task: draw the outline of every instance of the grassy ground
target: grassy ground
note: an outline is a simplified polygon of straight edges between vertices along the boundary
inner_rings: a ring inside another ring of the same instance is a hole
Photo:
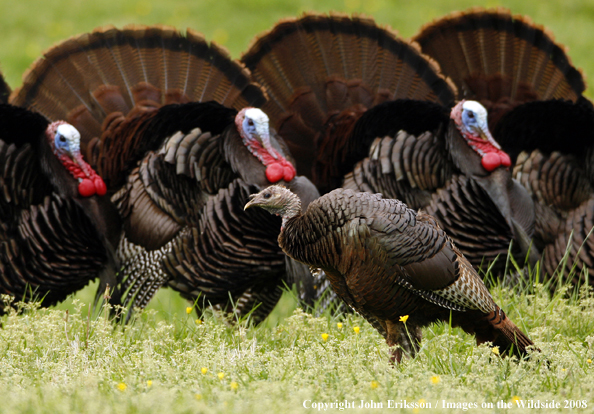
[[[380,402],[388,409],[388,401],[414,403],[425,402],[446,412],[463,412],[465,407],[472,411],[511,411],[497,406],[517,398],[542,403],[554,401],[565,407],[565,400],[594,407],[594,298],[586,293],[568,300],[559,295],[551,299],[540,286],[516,294],[497,286],[493,292],[497,301],[512,319],[533,338],[551,364],[547,367],[539,357],[519,362],[496,357],[488,347],[474,347],[473,338],[443,324],[425,330],[424,346],[418,358],[393,368],[388,363],[388,350],[382,338],[366,323],[356,315],[341,322],[328,316],[316,319],[296,311],[296,303],[288,293],[268,320],[261,327],[232,327],[213,315],[201,316],[202,323],[197,325],[195,313],[186,314],[187,303],[170,291],[161,291],[146,313],[128,328],[115,328],[103,317],[87,319],[93,286],[56,308],[0,317],[0,413],[83,412],[119,413],[178,412],[302,412],[313,403],[353,402],[358,408],[361,400]],[[553,31],[558,40],[569,47],[573,62],[587,74],[594,75],[593,37],[594,3],[590,0],[570,0],[545,2],[445,0],[440,2],[369,0],[271,2],[263,0],[96,1],[66,0],[0,0],[2,39],[0,43],[0,67],[13,87],[18,87],[22,73],[42,51],[57,41],[107,24],[162,23],[184,28],[190,27],[228,47],[234,58],[247,48],[254,35],[271,27],[277,20],[309,10],[359,12],[375,17],[379,23],[391,25],[407,38],[415,34],[422,24],[449,12],[477,5],[510,7],[514,13],[527,14]],[[494,404],[494,410],[480,408],[482,404]],[[457,409],[442,408],[450,402]]]
[[[384,410],[397,403],[430,404],[435,412],[465,412],[464,407],[475,412],[519,412],[518,403],[546,404],[559,403],[558,412],[571,404],[583,407],[572,411],[591,411],[594,404],[594,295],[585,291],[566,299],[560,293],[551,299],[545,289],[538,285],[515,293],[497,286],[492,291],[496,301],[504,306],[512,320],[530,335],[542,352],[526,360],[502,359],[486,346],[476,347],[472,337],[446,324],[437,324],[425,329],[423,347],[417,358],[395,367],[388,363],[389,350],[375,330],[357,315],[341,320],[327,316],[315,318],[298,310],[279,321],[276,326],[231,326],[215,315],[177,314],[166,320],[157,316],[157,310],[145,312],[130,327],[114,327],[104,315],[88,318],[88,306],[75,299],[73,311],[40,309],[1,318],[4,328],[0,330],[0,413],[157,413],[168,412],[245,413],[302,412],[316,403],[353,403],[356,408],[346,407],[348,412],[379,412],[374,408],[359,409],[360,401],[382,403]],[[392,412],[421,412],[413,407]],[[338,412],[336,406],[327,412]]]

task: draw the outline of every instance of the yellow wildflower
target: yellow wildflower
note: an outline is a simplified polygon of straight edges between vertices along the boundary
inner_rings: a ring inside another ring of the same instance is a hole
[[[322,333],[321,336],[323,341],[326,342],[329,336],[327,333]]]
[[[202,320],[201,319],[197,319],[196,318],[195,323],[198,325],[202,324]]]
[[[222,372],[219,372],[217,375],[220,380],[222,380],[225,376],[226,375]]]
[[[208,368],[206,367],[202,367],[201,370],[201,372],[203,375],[207,373],[208,372]]]
[[[492,348],[492,353],[496,355],[500,355],[499,347],[497,346],[496,346]]]
[[[405,316],[401,316],[399,319],[400,322],[406,323],[409,317],[409,315],[403,315]]]
[[[438,384],[441,380],[439,376],[432,376],[430,380],[432,384]]]
[[[588,364],[592,364],[592,359],[588,359],[587,362]]]
[[[147,387],[151,387],[153,383],[153,382],[152,380],[148,380],[147,383]]]
[[[189,314],[192,312],[192,307],[186,307],[186,313]]]
[[[353,329],[355,333],[355,334],[359,334],[360,330],[360,327],[359,326],[355,326],[354,328],[353,326]]]
[[[511,401],[516,403],[517,404],[519,403],[517,402],[521,400],[521,398],[520,397],[516,395],[515,397],[514,395],[511,399]]]
[[[119,383],[117,386],[117,388],[121,391],[125,391],[127,389],[127,385],[124,383]]]
[[[372,380],[370,385],[372,389],[374,389],[378,388],[379,384],[378,382],[374,380],[373,382]]]
[[[202,395],[200,394],[195,394],[195,396],[196,400],[200,400],[202,399]]]
[[[342,329],[343,325],[343,324],[339,322],[338,324],[337,322],[337,327],[338,329]]]
[[[238,388],[238,383],[234,381],[230,383],[230,388],[233,390],[237,390]]]

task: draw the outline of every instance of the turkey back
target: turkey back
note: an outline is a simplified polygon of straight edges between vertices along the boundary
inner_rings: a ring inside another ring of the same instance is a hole
[[[420,53],[418,46],[399,39],[391,29],[378,27],[370,18],[329,15],[306,14],[300,18],[281,21],[269,32],[257,38],[242,60],[252,73],[253,79],[265,88],[270,99],[262,108],[269,114],[272,124],[286,141],[297,161],[297,172],[313,177],[317,185],[327,180],[328,172],[323,169],[313,172],[314,163],[323,165],[331,160],[344,166],[340,172],[332,173],[340,181],[359,159],[351,160],[353,153],[360,153],[360,148],[350,148],[347,140],[350,129],[360,115],[369,108],[386,101],[404,98],[429,101],[447,105],[452,102],[455,94],[453,85],[440,74],[437,65]]]

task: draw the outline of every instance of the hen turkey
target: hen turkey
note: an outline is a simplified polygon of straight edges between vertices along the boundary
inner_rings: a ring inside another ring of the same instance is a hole
[[[575,234],[570,251],[570,263],[580,255],[579,268],[594,265],[594,255],[587,244],[581,247],[592,226],[587,217],[587,206],[592,195],[592,164],[590,155],[594,146],[594,114],[591,104],[583,95],[585,84],[580,71],[573,67],[564,47],[558,44],[547,30],[522,16],[514,16],[505,9],[473,9],[466,12],[452,14],[426,25],[414,39],[421,45],[423,51],[438,62],[444,74],[450,77],[458,88],[458,99],[476,99],[489,109],[490,121],[497,141],[515,162],[513,174],[526,188],[535,201],[536,217],[534,240],[538,248],[544,251],[544,271],[552,276],[567,249],[571,231]]]
[[[299,197],[286,188],[275,185],[261,191],[246,204],[245,208],[260,207],[282,217],[282,227],[278,241],[284,252],[296,260],[325,271],[334,290],[342,300],[368,320],[386,339],[389,346],[398,346],[393,352],[393,358],[400,362],[403,350],[413,357],[420,348],[421,328],[435,321],[449,322],[475,335],[478,344],[489,342],[507,352],[524,355],[533,343],[505,314],[495,302],[477,273],[431,216],[421,212],[417,213],[398,200],[382,198],[380,194],[357,193],[347,189],[337,189],[317,199],[302,213]]]
[[[13,296],[18,300],[40,300],[45,307],[64,300],[68,295],[81,289],[97,277],[101,278],[101,291],[108,285],[114,288],[117,265],[113,252],[119,237],[119,216],[107,197],[104,182],[83,159],[80,152],[80,135],[75,128],[63,121],[49,123],[43,116],[25,109],[6,104],[0,104],[0,186],[2,190],[0,201],[0,293]],[[112,300],[118,302],[117,293]]]
[[[54,47],[30,70],[23,87],[14,94],[13,102],[36,110],[51,119],[65,118],[79,129],[83,137],[82,149],[102,176],[123,220],[124,234],[117,252],[123,264],[122,290],[126,292],[126,306],[143,308],[161,285],[169,285],[202,307],[212,305],[229,311],[234,304],[242,317],[260,303],[264,304],[252,314],[254,321],[262,320],[278,300],[284,280],[299,279],[292,274],[308,270],[302,265],[287,266],[284,254],[272,241],[278,232],[278,219],[262,214],[246,214],[242,209],[249,193],[281,181],[308,200],[318,196],[317,190],[307,179],[295,176],[295,169],[283,143],[269,128],[267,115],[255,107],[265,102],[265,95],[258,86],[250,82],[248,72],[222,49],[191,30],[184,35],[171,28],[133,26],[121,29],[107,28],[73,38]]]
[[[390,29],[377,27],[370,19],[356,17],[308,15],[298,19],[281,22],[267,34],[259,37],[242,59],[252,72],[252,77],[265,88],[271,99],[262,107],[270,114],[273,124],[286,140],[296,158],[297,168],[310,176],[323,193],[340,186],[354,190],[381,193],[386,197],[400,199],[415,209],[424,208],[432,213],[472,263],[477,266],[493,262],[501,255],[492,270],[496,273],[503,272],[510,241],[515,240],[513,252],[521,263],[529,253],[530,262],[535,262],[539,256],[531,246],[534,218],[534,207],[529,195],[511,176],[509,156],[501,150],[487,128],[487,113],[481,105],[471,101],[460,101],[454,106],[456,89],[432,60],[420,53],[418,45],[400,40]]]

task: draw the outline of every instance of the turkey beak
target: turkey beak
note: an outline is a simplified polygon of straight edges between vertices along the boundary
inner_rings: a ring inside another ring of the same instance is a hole
[[[478,129],[479,134],[482,139],[488,142],[496,148],[500,150],[501,150],[501,148],[499,144],[495,141],[490,132],[488,128],[488,126],[485,122],[485,125],[481,125]]]
[[[253,206],[254,205],[258,204],[253,202],[257,200],[256,199],[257,194],[253,194],[251,195],[250,196],[251,200],[246,203],[244,207],[244,211]]]
[[[257,125],[257,132],[259,136],[263,146],[269,153],[274,159],[278,159],[277,153],[272,146],[270,139],[269,127],[268,123],[262,123]]]

